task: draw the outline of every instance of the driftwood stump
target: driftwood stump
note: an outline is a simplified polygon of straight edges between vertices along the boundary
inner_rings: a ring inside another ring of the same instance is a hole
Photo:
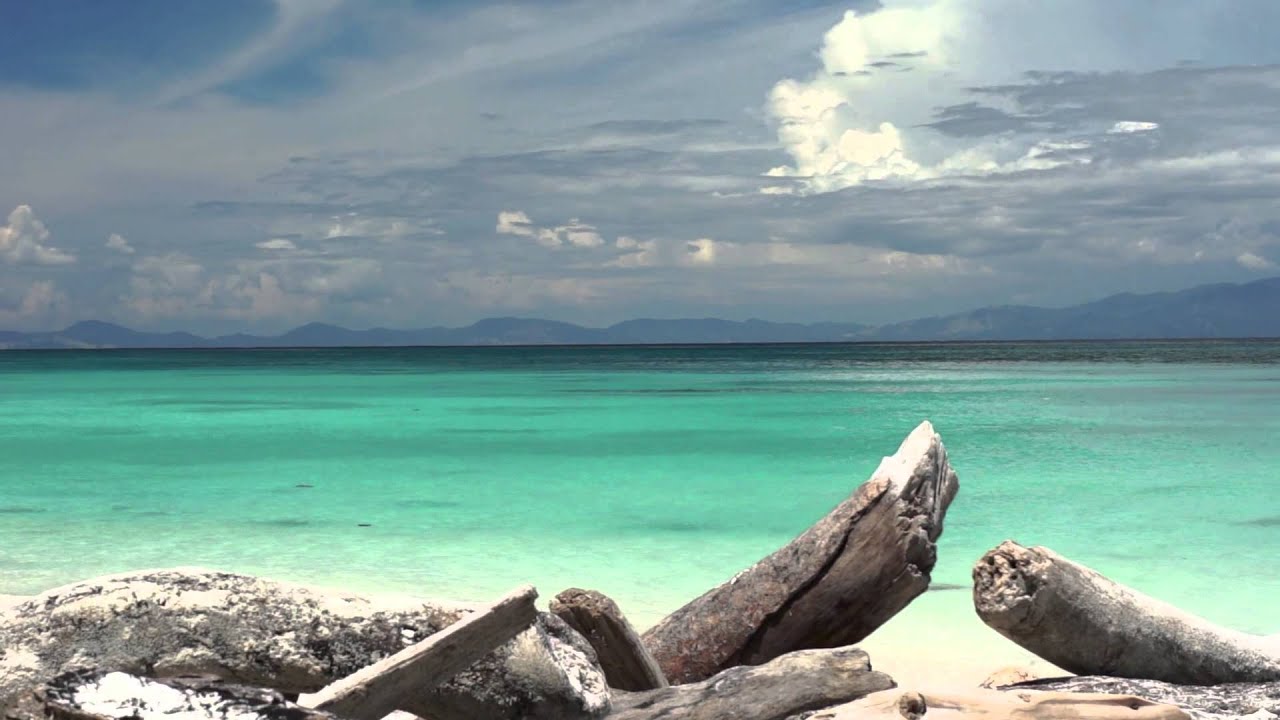
[[[1118,583],[1042,547],[1027,548],[1008,540],[986,554],[974,567],[974,602],[978,615],[992,628],[1029,651],[1075,674],[1141,678],[1192,685],[1280,680],[1280,645],[1274,640],[1223,628]]]
[[[584,636],[596,651],[598,660],[610,687],[628,691],[641,691],[667,687],[668,683],[656,661],[643,644],[639,636],[613,600],[596,591],[572,588],[559,593],[550,604],[550,611]]]
[[[845,646],[862,640],[927,589],[946,510],[958,490],[958,482],[939,437],[927,421],[913,431],[894,456],[885,458],[870,480],[817,523],[786,546],[671,614],[642,637],[671,683],[697,682],[732,666],[761,664],[793,650]]]
[[[873,671],[866,653],[856,648],[845,648],[799,651],[785,655],[761,666],[740,666],[725,671],[706,681],[637,693],[615,693],[613,714],[607,720],[782,720],[796,714],[842,703],[893,687],[893,680],[885,674]]]

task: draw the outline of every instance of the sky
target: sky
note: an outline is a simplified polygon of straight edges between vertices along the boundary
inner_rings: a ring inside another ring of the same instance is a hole
[[[155,330],[273,332],[315,320],[359,328],[460,325],[491,316],[543,317],[599,326],[638,316],[881,323],[999,304],[1066,305],[1121,292],[1146,292],[1280,275],[1280,8],[1273,0],[851,0],[641,0],[625,3],[530,0],[521,3],[321,0],[60,0],[0,4],[0,329],[52,329],[89,318]]]

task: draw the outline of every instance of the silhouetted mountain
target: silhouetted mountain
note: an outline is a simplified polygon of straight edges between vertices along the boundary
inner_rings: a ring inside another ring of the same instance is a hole
[[[853,323],[774,323],[755,319],[742,322],[713,319],[636,319],[603,328],[589,328],[557,321],[509,317],[485,319],[463,328],[386,329],[353,330],[323,323],[309,323],[278,336],[230,335],[207,339],[183,332],[147,333],[99,321],[80,322],[61,331],[32,333],[0,331],[0,349],[85,348],[327,347],[447,345],[643,344],[880,341],[1212,338],[1280,337],[1280,277],[1243,284],[1205,285],[1178,292],[1114,295],[1095,302],[1064,308],[1002,306],[875,327]]]
[[[1183,291],[1139,295],[1128,293],[1111,296],[1095,302],[1064,308],[1043,308],[1024,306],[991,307],[948,316],[927,318],[883,326],[875,331],[875,340],[997,340],[1210,338],[1280,337],[1280,278],[1272,278],[1243,285],[1219,284],[1200,286]]]
[[[828,323],[810,325],[795,323],[775,323],[754,319],[738,322],[708,318],[671,320],[651,319],[636,319],[615,324],[604,331],[609,342],[621,344],[636,343],[750,343],[773,342],[820,342],[861,339],[871,327],[865,325]]]

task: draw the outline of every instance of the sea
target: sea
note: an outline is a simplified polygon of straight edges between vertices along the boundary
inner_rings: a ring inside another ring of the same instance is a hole
[[[960,491],[948,512],[930,593],[934,621],[972,617],[971,568],[984,552],[1006,539],[1047,547],[1135,588],[1220,623],[1249,632],[1280,632],[1280,342],[1267,341],[224,350],[13,351],[0,353],[0,594],[31,594],[84,578],[139,568],[201,566],[352,590],[483,601],[529,581],[547,598],[568,587],[596,588],[613,597],[638,627],[646,626],[788,542],[853,492],[922,420],[935,424],[960,479]]]

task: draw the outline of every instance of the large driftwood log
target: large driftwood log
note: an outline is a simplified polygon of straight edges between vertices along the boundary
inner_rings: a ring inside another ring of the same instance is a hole
[[[936,540],[941,535],[945,513],[959,486],[939,437],[926,421],[907,437],[895,455],[884,459],[871,478],[824,518],[783,548],[671,614],[642,637],[671,683],[696,682],[732,666],[760,664],[797,649],[835,647],[858,643],[927,589],[936,559]]]
[[[1152,680],[1141,680],[1107,677],[1077,677],[1042,679],[1018,684],[1003,689],[1016,691],[1025,689],[1091,693],[1114,693],[1136,696],[1155,702],[1176,705],[1197,720],[1225,720],[1252,716],[1262,718],[1267,713],[1280,718],[1280,682],[1264,683],[1241,683],[1210,686],[1178,685]]]
[[[1077,674],[1154,679],[1173,683],[1203,685],[1280,680],[1280,649],[1275,641],[1223,628],[1122,585],[1042,547],[1027,548],[1008,540],[982,557],[974,569],[974,602],[978,614],[991,628],[1055,665]]]
[[[491,606],[478,611],[411,646],[328,685],[309,698],[309,707],[353,720],[378,720],[396,710],[403,709],[407,698],[433,689],[480,660],[499,646],[513,639],[531,625],[538,615],[534,602],[538,594],[532,586],[523,586],[509,593]]]
[[[628,691],[642,691],[665,687],[669,685],[659,666],[614,601],[597,591],[572,588],[559,593],[550,604],[550,611],[585,637],[596,651],[598,660],[610,687]]]
[[[1013,693],[981,690],[962,694],[894,689],[873,694],[859,700],[812,714],[806,720],[943,720],[947,718],[987,718],[991,720],[1189,720],[1189,716],[1177,707],[1155,703],[1136,697],[1120,695],[1025,691]]]
[[[873,671],[866,653],[856,647],[799,651],[787,654],[761,666],[740,666],[725,671],[706,681],[637,693],[615,692],[614,711],[606,720],[782,720],[799,713],[847,702],[894,686],[893,680],[885,674]]]

